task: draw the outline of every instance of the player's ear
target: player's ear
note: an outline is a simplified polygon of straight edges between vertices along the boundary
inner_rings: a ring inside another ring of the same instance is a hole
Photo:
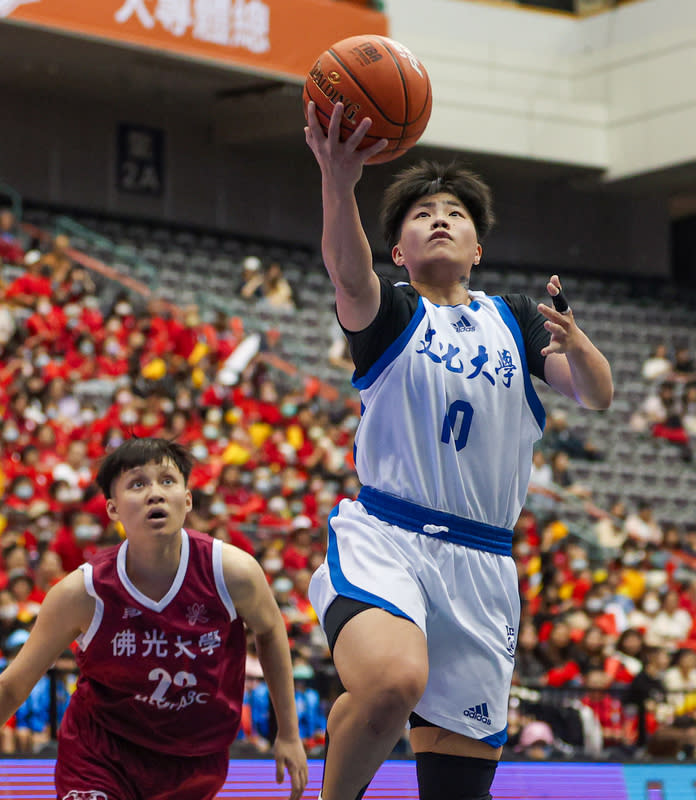
[[[106,510],[108,515],[110,519],[114,521],[118,520],[118,513],[113,499],[109,498],[106,502]]]
[[[473,265],[478,265],[480,262],[482,255],[482,246],[478,242],[477,244],[474,256]]]
[[[186,510],[187,512],[191,511],[193,503],[192,502],[192,494],[190,490],[187,490],[186,493],[185,500],[185,504]]]
[[[392,249],[391,253],[394,264],[398,266],[404,266],[405,263],[402,251],[398,242]]]

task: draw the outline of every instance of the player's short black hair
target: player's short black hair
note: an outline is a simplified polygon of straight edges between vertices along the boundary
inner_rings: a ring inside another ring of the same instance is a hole
[[[380,218],[385,239],[390,249],[398,242],[404,218],[409,208],[418,200],[424,197],[443,192],[451,193],[459,199],[471,215],[479,241],[482,241],[493,225],[495,220],[492,204],[492,194],[488,185],[476,174],[454,162],[447,165],[437,162],[423,161],[400,171],[385,192],[382,204]]]
[[[182,445],[176,442],[161,438],[149,437],[133,437],[126,440],[103,459],[96,477],[96,482],[107,499],[111,497],[113,482],[123,473],[131,469],[152,462],[159,464],[169,460],[174,463],[187,483],[194,463],[194,459],[191,453]]]

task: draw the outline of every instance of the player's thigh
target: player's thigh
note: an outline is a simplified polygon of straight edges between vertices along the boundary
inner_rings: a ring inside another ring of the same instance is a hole
[[[414,753],[430,752],[456,756],[465,756],[499,761],[503,750],[502,746],[494,747],[481,740],[435,726],[417,726],[410,729],[410,742]]]
[[[428,657],[426,639],[419,627],[408,619],[394,615],[380,608],[368,608],[351,618],[342,628],[335,643],[333,655],[336,668],[346,690],[358,694],[369,694],[380,689],[403,686],[418,694],[424,690],[428,675]]]

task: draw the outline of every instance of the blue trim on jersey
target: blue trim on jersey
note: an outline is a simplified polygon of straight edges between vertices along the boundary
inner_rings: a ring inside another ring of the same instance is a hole
[[[338,544],[336,534],[331,523],[332,519],[337,516],[339,507],[338,505],[333,508],[327,520],[328,534],[327,560],[332,584],[340,596],[366,603],[385,610],[396,616],[404,618],[416,623],[411,617],[396,606],[385,599],[354,585],[348,581],[341,568]]]
[[[507,730],[508,726],[506,724],[505,728],[497,733],[483,738],[482,741],[493,747],[497,747],[501,746],[505,744],[508,738],[507,734]]]
[[[525,347],[520,328],[516,318],[501,296],[494,296],[490,298],[496,306],[504,322],[510,330],[515,340],[522,364],[524,379],[524,388],[527,401],[541,431],[545,429],[545,410],[534,389],[527,363]]]
[[[407,326],[397,338],[389,345],[385,351],[369,369],[365,375],[357,379],[352,378],[352,384],[356,389],[361,390],[368,388],[379,376],[382,372],[392,361],[396,359],[406,346],[425,314],[425,308],[422,297],[419,297],[419,301],[413,316]]]
[[[512,530],[464,518],[448,513],[428,508],[364,485],[360,490],[357,500],[362,503],[368,513],[388,523],[418,533],[476,549],[501,555],[511,555]],[[432,530],[425,530],[423,526],[433,526]]]

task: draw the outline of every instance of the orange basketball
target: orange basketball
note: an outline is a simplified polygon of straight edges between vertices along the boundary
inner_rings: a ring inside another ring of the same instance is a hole
[[[326,133],[334,105],[338,102],[344,103],[344,113],[341,127],[341,140],[348,138],[364,117],[370,117],[372,124],[362,142],[360,149],[368,147],[384,137],[390,142],[384,150],[367,161],[373,164],[389,161],[403,154],[417,142],[425,130],[431,113],[432,95],[429,77],[423,65],[404,45],[381,35],[358,35],[341,40],[321,54],[307,76],[303,93],[305,117],[309,100],[316,102],[318,120]]]

